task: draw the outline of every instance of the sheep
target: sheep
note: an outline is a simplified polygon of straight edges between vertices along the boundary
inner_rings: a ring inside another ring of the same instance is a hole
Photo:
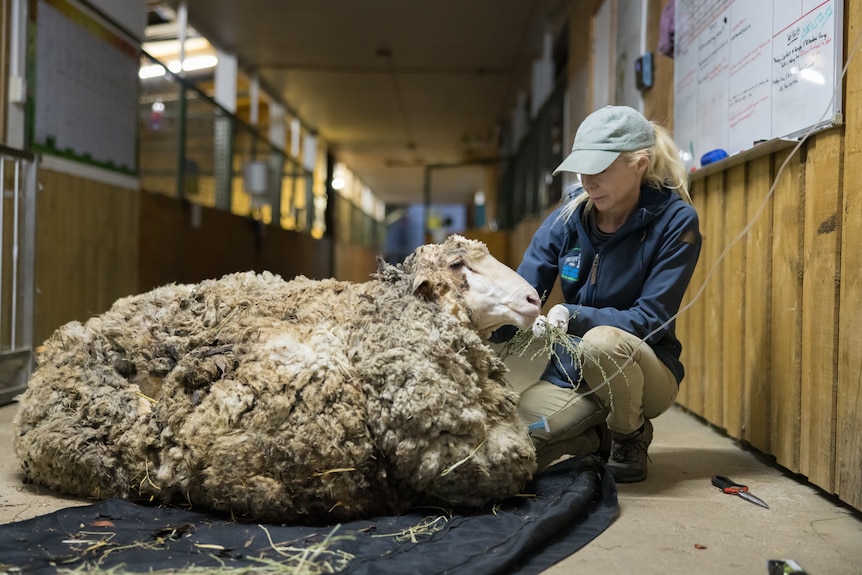
[[[397,266],[380,261],[375,277],[361,284],[300,276],[288,281],[272,273],[243,272],[196,284],[170,285],[118,300],[106,313],[62,326],[45,342],[14,419],[14,447],[26,480],[74,496],[101,499],[116,497],[188,505],[249,521],[327,523],[402,513],[415,505],[436,504],[477,507],[516,495],[536,471],[535,449],[517,414],[518,397],[505,377],[507,367],[486,341],[491,332],[503,325],[530,326],[539,313],[540,300],[536,291],[512,270],[493,258],[482,242],[453,235],[443,243],[422,246]]]

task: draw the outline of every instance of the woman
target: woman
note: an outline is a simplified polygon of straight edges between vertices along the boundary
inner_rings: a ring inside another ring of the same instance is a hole
[[[559,276],[565,303],[555,306],[533,326],[537,334],[545,333],[547,323],[567,327],[567,333],[580,339],[580,361],[575,361],[558,345],[558,359],[551,359],[539,380],[522,393],[521,416],[530,426],[541,466],[564,454],[596,449],[599,439],[593,426],[605,419],[612,438],[608,468],[617,482],[643,481],[647,474],[647,450],[652,438],[651,420],[672,406],[684,374],[674,320],[698,259],[701,245],[698,218],[689,198],[687,173],[668,131],[626,106],[608,106],[589,115],[578,129],[571,153],[554,172],[567,171],[580,174],[581,184],[567,189],[564,202],[537,230],[517,271],[542,294],[548,294]]]

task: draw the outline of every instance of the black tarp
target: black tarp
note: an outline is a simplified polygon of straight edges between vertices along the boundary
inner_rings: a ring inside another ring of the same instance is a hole
[[[421,508],[404,515],[356,521],[337,526],[263,525],[233,522],[222,516],[163,506],[146,506],[115,498],[88,506],[74,507],[0,527],[0,570],[14,568],[24,573],[44,574],[91,565],[116,573],[211,568],[237,569],[257,565],[263,573],[268,570],[261,561],[287,563],[304,549],[310,550],[306,561],[325,562],[350,574],[435,574],[450,573],[526,575],[539,573],[575,552],[603,532],[619,514],[616,486],[600,461],[589,455],[566,460],[536,475],[523,494],[488,509],[465,511]],[[311,558],[314,549],[329,549]],[[423,524],[431,529],[416,529]]]

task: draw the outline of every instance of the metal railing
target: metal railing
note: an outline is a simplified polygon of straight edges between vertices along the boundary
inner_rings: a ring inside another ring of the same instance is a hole
[[[142,189],[243,216],[251,216],[283,228],[307,232],[315,225],[312,207],[314,203],[313,173],[299,163],[297,158],[274,146],[255,128],[245,123],[221,106],[193,82],[180,76],[169,73],[161,76],[141,80],[139,96],[139,136],[140,176]],[[267,164],[269,189],[263,198],[250,195],[243,186],[243,167],[248,161],[263,161]],[[162,63],[144,52],[144,60],[156,66]]]
[[[0,405],[10,402],[16,395],[24,390],[32,368],[32,350],[35,286],[35,233],[36,211],[37,158],[31,153],[0,145],[0,183],[2,190],[0,201]]]

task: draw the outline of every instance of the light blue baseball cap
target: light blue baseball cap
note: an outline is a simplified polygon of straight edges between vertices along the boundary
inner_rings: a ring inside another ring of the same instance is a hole
[[[608,168],[621,152],[634,151],[649,148],[655,144],[655,132],[651,123],[635,109],[627,106],[607,106],[596,111],[589,115],[578,128],[570,155],[555,169],[554,174],[565,171],[589,175],[597,174]]]

